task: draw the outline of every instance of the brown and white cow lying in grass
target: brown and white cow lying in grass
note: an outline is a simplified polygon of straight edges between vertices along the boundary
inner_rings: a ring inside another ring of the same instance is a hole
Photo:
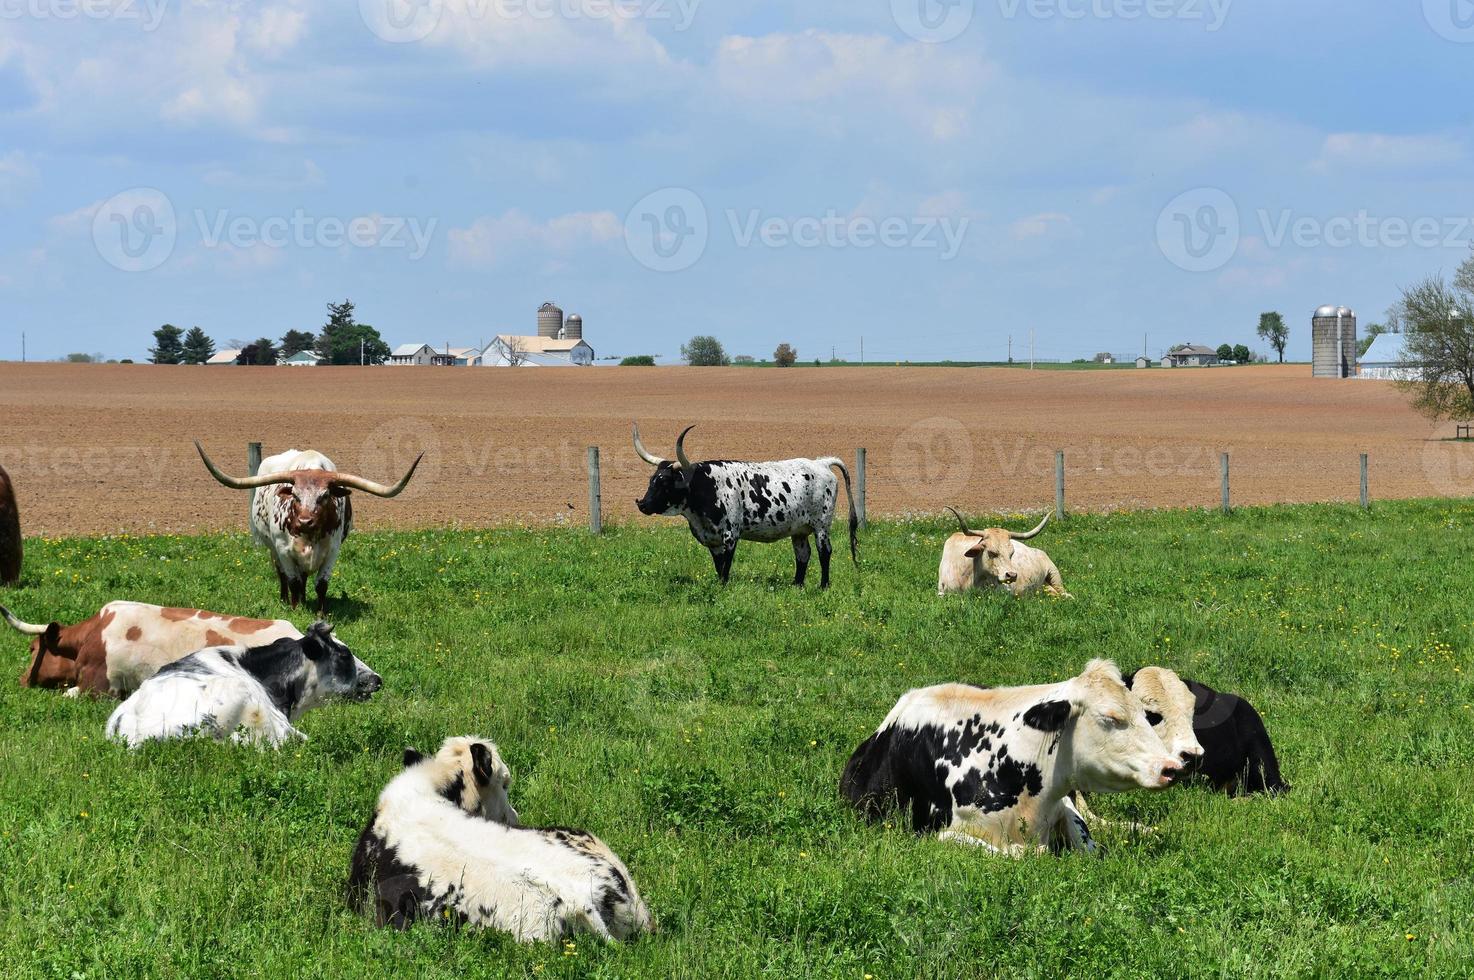
[[[1058,569],[1043,551],[1021,543],[1038,535],[1049,522],[1049,513],[1031,531],[1020,533],[997,527],[971,530],[956,509],[948,507],[959,523],[960,532],[952,534],[945,543],[938,576],[938,594],[1001,588],[1018,597],[1040,590],[1058,598],[1072,598],[1064,588]]]
[[[300,638],[303,633],[287,621],[234,617],[197,609],[164,607],[131,601],[114,601],[104,606],[95,616],[69,627],[53,621],[43,626],[20,621],[1,605],[0,615],[13,629],[32,637],[30,663],[19,679],[22,687],[63,688],[71,697],[81,693],[126,697],[164,666],[203,648],[228,645],[263,646],[284,638]]]
[[[917,833],[936,832],[942,839],[982,846],[994,852],[1018,855],[1047,848],[1095,850],[1088,827],[1070,800],[1073,793],[1166,788],[1181,775],[1181,760],[1170,754],[1149,722],[1142,702],[1126,687],[1114,663],[1093,659],[1078,676],[1059,683],[1025,687],[985,688],[951,684],[913,690],[902,696],[875,733],[854,751],[841,777],[840,792],[866,818],[878,819],[895,810]]]

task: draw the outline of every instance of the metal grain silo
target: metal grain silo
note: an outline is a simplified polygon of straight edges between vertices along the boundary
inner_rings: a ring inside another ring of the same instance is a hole
[[[1354,312],[1349,307],[1326,305],[1315,310],[1312,320],[1312,372],[1314,377],[1348,378],[1355,374],[1357,348],[1356,321]]]
[[[563,310],[551,302],[545,302],[537,311],[538,336],[546,338],[557,338],[561,333],[563,326]]]
[[[571,314],[565,322],[565,330],[564,335],[565,339],[574,340],[582,339],[583,335],[583,321],[581,315],[575,314]]]

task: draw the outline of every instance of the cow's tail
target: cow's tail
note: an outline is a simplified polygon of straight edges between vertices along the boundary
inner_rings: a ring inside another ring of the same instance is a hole
[[[47,631],[47,626],[27,623],[16,618],[7,607],[0,605],[0,617],[12,628],[23,634],[35,636],[43,634]]]
[[[837,468],[843,477],[849,506],[849,535],[850,549],[853,563],[858,565],[858,544],[857,535],[859,519],[851,484],[850,473],[844,461],[837,457],[829,457],[817,461],[823,465]]]

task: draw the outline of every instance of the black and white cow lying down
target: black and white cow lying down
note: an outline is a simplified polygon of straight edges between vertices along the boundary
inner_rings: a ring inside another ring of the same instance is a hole
[[[654,456],[644,448],[636,423],[633,427],[633,442],[637,455],[655,467],[644,497],[635,502],[641,514],[685,517],[692,534],[711,553],[720,582],[727,583],[739,539],[769,543],[791,539],[796,559],[795,586],[803,586],[811,554],[808,536],[813,535],[821,564],[821,589],[830,585],[831,527],[837,502],[838,482],[832,470],[838,468],[844,479],[849,505],[849,536],[852,561],[858,565],[857,538],[858,520],[848,470],[840,458],[794,459],[773,462],[691,461],[684,452],[684,439],[693,426],[688,426],[676,440],[676,462]]]
[[[1201,755],[1186,766],[1189,775],[1207,780],[1217,789],[1231,796],[1260,793],[1283,794],[1292,788],[1282,777],[1278,761],[1262,718],[1249,702],[1237,695],[1219,692],[1192,679],[1178,679],[1176,674],[1159,667],[1145,667],[1124,679],[1149,708],[1163,717],[1158,726],[1159,733],[1188,727],[1201,746]]]
[[[106,724],[106,736],[125,740],[132,748],[148,740],[207,735],[222,740],[277,746],[288,740],[306,737],[292,725],[304,712],[332,698],[367,699],[382,686],[382,679],[333,636],[331,626],[318,622],[299,638],[285,638],[263,647],[225,646],[206,648],[160,668],[114,711]]]
[[[522,828],[507,796],[511,775],[493,743],[476,737],[448,738],[433,757],[406,750],[403,770],[382,791],[374,815],[361,834],[352,859],[348,889],[349,903],[380,925],[408,928],[415,920],[448,921],[503,930],[522,942],[544,941],[586,932],[605,940],[627,940],[652,929],[651,916],[622,861],[597,837],[581,830]]]
[[[1071,792],[1117,792],[1140,788],[1161,789],[1174,783],[1182,763],[1168,751],[1148,721],[1143,705],[1126,687],[1114,663],[1093,659],[1079,676],[1057,684],[990,689],[954,684],[912,690],[903,695],[875,733],[857,748],[846,765],[840,784],[841,794],[865,816],[876,820],[896,809],[907,815],[914,830],[1012,855],[1049,848],[1095,850],[1087,827],[1068,797]]]

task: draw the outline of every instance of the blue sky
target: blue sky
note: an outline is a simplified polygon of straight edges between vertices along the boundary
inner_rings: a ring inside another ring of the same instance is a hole
[[[472,344],[502,331],[533,332],[535,307],[548,298],[581,315],[599,355],[653,352],[671,359],[692,333],[715,333],[732,353],[765,356],[786,340],[804,357],[865,354],[872,359],[1000,358],[1035,333],[1038,356],[1067,359],[1105,349],[1127,355],[1184,341],[1249,343],[1260,311],[1282,310],[1292,327],[1289,356],[1307,358],[1309,311],[1324,302],[1351,305],[1371,323],[1407,283],[1460,264],[1474,240],[1473,0],[1340,4],[1320,0],[848,0],[366,0],[343,3],[116,0],[0,0],[0,358],[17,358],[23,329],[33,360],[82,351],[141,357],[160,322],[201,326],[219,342],[320,327],[328,301],[349,297],[388,341]]]

